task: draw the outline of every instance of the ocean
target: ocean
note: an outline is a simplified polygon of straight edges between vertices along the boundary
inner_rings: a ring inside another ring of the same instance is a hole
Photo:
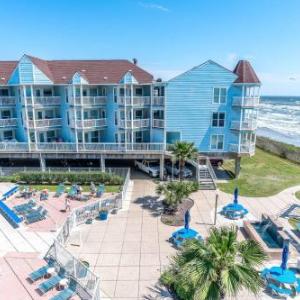
[[[260,136],[268,137],[275,140],[294,145],[300,146],[300,97],[274,96],[261,96],[258,119],[258,126],[257,135]]]

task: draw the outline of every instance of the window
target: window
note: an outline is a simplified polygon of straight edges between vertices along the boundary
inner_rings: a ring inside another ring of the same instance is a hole
[[[135,119],[142,119],[143,117],[143,111],[141,110],[135,110]]]
[[[46,96],[52,96],[52,89],[44,89],[43,93],[45,97]]]
[[[90,118],[93,119],[98,119],[98,111],[96,110],[91,110],[90,113]]]
[[[91,142],[93,143],[97,143],[99,140],[99,132],[98,131],[95,131],[91,132]]]
[[[30,132],[30,141],[34,143],[35,141],[35,136],[34,132]]]
[[[141,88],[136,88],[135,91],[135,95],[138,96],[143,96],[143,89]]]
[[[119,112],[115,111],[115,125],[118,125],[118,113]]]
[[[4,131],[3,138],[4,136],[4,140],[12,140],[14,138],[13,135],[13,131],[9,130],[11,131]]]
[[[11,118],[11,112],[9,110],[5,110],[3,111],[2,112],[2,119],[7,119]]]
[[[177,141],[180,141],[181,140],[180,133],[181,132],[166,132],[166,140],[168,144],[173,144]]]
[[[224,135],[212,135],[211,138],[211,150],[223,150],[224,146]]]
[[[98,91],[97,88],[91,88],[90,91],[90,96],[97,96]]]
[[[142,141],[142,131],[138,131],[136,132],[135,133],[135,142],[137,143],[141,143]]]
[[[119,134],[115,133],[115,142],[118,143],[118,135]]]
[[[43,115],[42,111],[38,111],[37,114],[37,119],[39,120],[43,119]],[[33,119],[31,116],[31,121]],[[28,114],[29,116],[29,113]]]
[[[213,93],[213,103],[218,104],[222,104],[226,103],[226,96],[227,92],[226,88],[214,88]]]
[[[56,136],[56,132],[54,131],[47,131],[47,142],[51,142],[55,141]]]
[[[113,90],[114,102],[117,103],[117,95],[118,97],[117,92],[117,88],[113,88]]]
[[[0,89],[0,96],[8,96],[9,94],[9,93],[8,89]]]
[[[35,95],[36,97],[40,97],[41,95],[41,93],[40,89],[36,89],[38,90],[35,90]]]
[[[225,113],[223,112],[215,112],[213,113],[212,122],[212,127],[224,127],[225,125]]]
[[[106,112],[107,111],[103,110],[101,112],[101,118],[105,119],[106,117]]]

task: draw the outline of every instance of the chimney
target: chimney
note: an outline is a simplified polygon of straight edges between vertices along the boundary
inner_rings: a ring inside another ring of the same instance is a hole
[[[135,58],[132,59],[133,63],[133,64],[137,65],[138,64],[138,60]]]

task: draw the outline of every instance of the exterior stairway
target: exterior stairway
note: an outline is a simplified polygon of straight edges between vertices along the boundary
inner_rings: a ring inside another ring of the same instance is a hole
[[[197,161],[190,161],[189,159],[188,163],[192,165],[196,168],[196,173],[197,171],[196,178],[197,178],[200,185],[200,189],[203,190],[216,190],[216,182],[215,184],[216,177],[215,173],[211,165],[210,161],[208,157],[205,157],[199,156]]]

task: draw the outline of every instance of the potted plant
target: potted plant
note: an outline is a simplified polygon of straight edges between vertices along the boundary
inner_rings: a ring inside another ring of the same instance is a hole
[[[99,219],[102,220],[107,220],[108,216],[108,209],[104,208],[101,208],[99,212]]]

